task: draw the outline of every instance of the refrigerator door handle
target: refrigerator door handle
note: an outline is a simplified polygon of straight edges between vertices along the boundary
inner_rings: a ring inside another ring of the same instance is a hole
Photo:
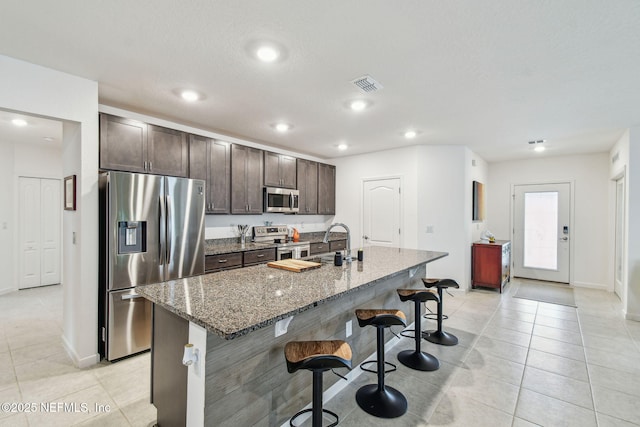
[[[160,205],[159,214],[158,229],[159,243],[159,260],[160,264],[164,264],[164,257],[165,251],[164,244],[165,237],[164,239],[165,221],[165,204],[162,195],[159,198],[159,207]]]
[[[145,298],[138,294],[129,294],[127,295],[122,295],[121,298],[123,300],[130,300],[134,299],[143,298]]]
[[[166,235],[167,233],[166,244],[167,247],[166,252],[166,265],[171,263],[172,237],[172,222],[170,217],[171,211],[171,197],[167,195],[166,198],[166,205],[167,203],[166,210],[167,211],[166,218]]]

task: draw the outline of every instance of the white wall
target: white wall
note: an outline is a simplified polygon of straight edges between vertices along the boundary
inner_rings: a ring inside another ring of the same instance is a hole
[[[625,181],[624,188],[624,211],[624,222],[625,238],[623,244],[623,255],[622,288],[620,297],[623,304],[623,314],[627,313],[628,276],[629,272],[627,268],[628,262],[628,245],[629,241],[628,237],[629,225],[629,187],[628,183],[627,170],[629,166],[629,131],[628,129],[612,148],[609,153],[610,164],[609,175],[610,180],[609,205],[610,218],[609,231],[610,238],[608,243],[609,251],[609,276],[615,279],[615,256],[616,238],[615,233],[616,211],[616,187],[615,180],[624,177]]]
[[[640,221],[636,220],[640,217],[640,174],[638,170],[640,163],[640,126],[629,129],[614,146],[610,153],[611,160],[610,177],[614,179],[624,173],[626,178],[626,201],[625,205],[626,215],[625,222],[626,232],[625,253],[624,260],[625,264],[623,277],[624,285],[623,296],[624,316],[629,319],[640,321]],[[611,197],[611,211],[615,212],[614,204],[615,198]],[[612,239],[610,247],[613,253],[614,242]],[[613,157],[617,155],[618,159],[614,162]]]
[[[592,154],[494,163],[489,164],[488,213],[487,227],[500,239],[510,240],[512,224],[511,211],[511,185],[556,182],[574,182],[574,200],[571,265],[571,283],[576,286],[594,287],[604,289],[612,289],[612,278],[610,274],[608,245],[609,237],[609,161],[607,153]]]
[[[418,248],[417,229],[417,204],[418,184],[417,167],[419,147],[410,147],[400,149],[334,159],[336,167],[336,211],[335,222],[341,222],[350,227],[352,239],[352,248],[362,246],[362,197],[363,179],[392,177],[401,176],[401,207],[402,211],[401,226],[401,246],[407,248]]]
[[[63,341],[74,362],[81,367],[97,363],[97,316],[98,242],[98,189],[97,185],[98,155],[98,83],[0,55],[0,108],[66,121],[63,131],[63,176],[77,174],[77,212],[63,211],[63,252],[66,258],[63,264],[64,290],[63,319]],[[72,232],[77,232],[77,243],[73,245],[70,237]]]
[[[5,184],[0,186],[0,269],[3,273],[3,278],[0,282],[0,295],[15,289],[14,280],[13,258],[14,250],[14,241],[13,234],[15,229],[14,224],[14,204],[13,200],[14,194],[14,144],[10,142],[0,141],[0,182]]]
[[[19,283],[19,269],[14,267],[18,261],[17,254],[19,250],[17,246],[18,234],[18,180],[19,176],[62,179],[62,150],[60,144],[51,144],[53,146],[25,144],[20,141],[0,141],[0,180],[7,184],[0,187],[0,267],[5,279],[0,284],[0,294],[17,290]],[[4,223],[8,225],[4,229]]]

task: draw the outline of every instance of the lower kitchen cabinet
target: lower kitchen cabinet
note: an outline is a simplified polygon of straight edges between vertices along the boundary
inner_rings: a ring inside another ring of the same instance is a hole
[[[212,255],[205,256],[205,272],[207,273],[230,269],[242,267],[243,261],[243,256],[242,252],[237,252],[231,253]]]
[[[511,241],[496,241],[495,243],[475,242],[472,247],[472,288],[481,287],[498,288],[501,292],[504,285],[510,281],[511,245]]]
[[[343,250],[345,250],[347,245],[347,241],[345,240],[336,240],[334,241],[330,241],[330,251],[333,252]]]
[[[263,249],[243,252],[243,266],[247,267],[247,266],[260,264],[266,262],[275,261],[276,257],[276,248],[269,248],[267,249]]]

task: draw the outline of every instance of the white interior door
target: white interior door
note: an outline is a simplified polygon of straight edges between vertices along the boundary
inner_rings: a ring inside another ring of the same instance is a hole
[[[62,208],[61,197],[61,185],[59,180],[53,179],[41,179],[41,213],[40,217],[41,225],[41,278],[40,285],[48,285],[60,283],[61,249],[60,235],[61,213]]]
[[[60,180],[47,179],[19,177],[19,226],[20,264],[19,289],[60,283],[60,211],[62,207],[60,197]]]
[[[514,202],[514,235],[513,239],[514,275],[518,277],[557,282],[569,283],[570,257],[570,233],[572,229],[570,222],[570,195],[571,188],[569,183],[558,183],[556,184],[522,185],[515,185]]]
[[[400,199],[400,178],[386,178],[388,179],[365,180],[363,183],[363,230],[362,243],[364,247],[370,245],[381,246],[400,247],[400,238],[401,234],[400,221],[401,204]]]
[[[614,290],[618,297],[622,299],[623,297],[622,291],[623,291],[624,246],[625,226],[624,222],[625,218],[625,197],[624,178],[621,178],[616,181],[616,211],[615,234],[615,267]]]

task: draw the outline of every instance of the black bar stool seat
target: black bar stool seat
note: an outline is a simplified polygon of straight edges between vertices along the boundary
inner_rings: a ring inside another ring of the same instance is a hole
[[[299,416],[308,412],[312,412],[312,427],[322,427],[323,413],[329,414],[336,420],[327,427],[333,427],[338,424],[339,418],[337,414],[323,408],[322,393],[323,393],[322,376],[324,371],[336,368],[344,368],[351,369],[352,352],[349,344],[341,340],[332,340],[328,341],[293,341],[286,344],[284,350],[288,372],[293,373],[300,369],[312,370],[313,374],[312,408],[300,411],[293,416],[290,421],[290,426],[294,427],[294,420]]]
[[[415,350],[404,350],[398,354],[398,360],[404,365],[410,368],[422,371],[433,371],[439,369],[439,362],[436,357],[428,353],[421,351],[421,342],[422,338],[421,329],[421,303],[428,301],[439,301],[440,299],[436,291],[431,290],[411,289],[397,289],[398,296],[402,302],[413,301],[415,308],[415,328],[414,332],[415,346]],[[409,332],[412,330],[406,330],[402,332]]]
[[[435,287],[437,289],[439,300],[437,306],[437,330],[426,331],[422,333],[423,338],[433,343],[448,346],[458,345],[458,338],[454,335],[442,330],[443,315],[443,289],[450,288],[460,288],[457,282],[451,279],[439,279],[423,278],[422,280],[425,287],[430,288]]]
[[[402,311],[386,309],[360,309],[355,312],[360,327],[373,326],[377,328],[377,384],[369,384],[362,387],[356,392],[356,400],[361,409],[374,416],[382,418],[396,418],[406,413],[408,405],[406,397],[399,391],[394,388],[385,385],[384,378],[385,373],[384,346],[384,329],[394,325],[406,326],[406,317]]]

